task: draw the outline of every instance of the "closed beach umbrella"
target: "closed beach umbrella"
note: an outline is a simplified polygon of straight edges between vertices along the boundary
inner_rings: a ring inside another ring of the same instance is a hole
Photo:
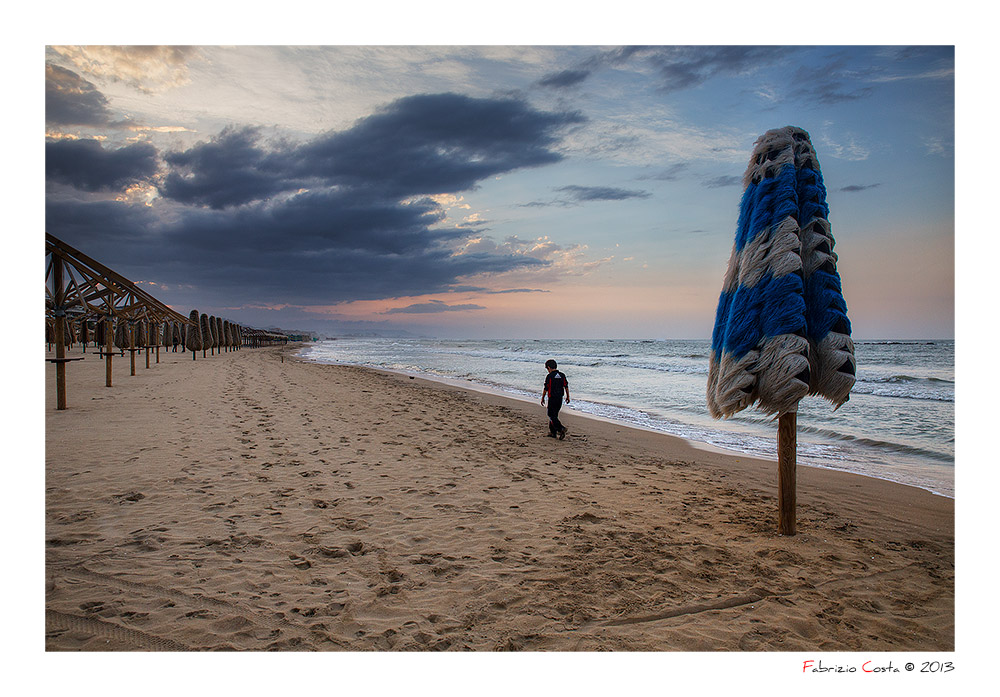
[[[92,340],[89,330],[87,318],[80,319],[79,334],[80,341],[83,346],[83,352],[85,352],[88,341]]]
[[[179,344],[183,346],[183,326],[178,322],[174,322],[172,330],[172,349],[175,353]]]
[[[116,322],[113,342],[115,347],[122,350],[128,347],[129,343],[127,333],[126,322],[120,320]]]
[[[214,350],[217,342],[215,334],[214,321],[214,316],[207,316],[205,327],[202,331],[207,331],[206,340],[206,344],[212,355],[214,355]]]
[[[228,352],[232,346],[232,340],[231,325],[229,321],[223,321],[223,332],[224,344]]]
[[[113,331],[113,322],[109,317],[104,317],[98,322],[97,329],[97,341],[103,351],[111,348],[114,336]]]
[[[199,327],[201,331],[201,343],[202,341],[201,349],[204,357],[208,349],[211,348],[211,333],[208,321],[208,315],[202,313],[199,317]]]
[[[808,394],[823,396],[837,408],[847,401],[855,379],[856,364],[828,215],[826,192],[815,152],[807,132],[794,126],[769,131],[757,140],[743,182],[744,187],[735,240],[718,305],[712,340],[707,396],[708,411],[715,418],[728,417],[750,406],[779,417],[779,521],[782,534],[794,534],[794,481],[796,413],[800,399]]]
[[[207,331],[210,336],[208,347],[212,350],[213,354],[215,348],[217,344],[217,339],[215,331],[214,322],[214,316],[208,316],[206,322]]]
[[[213,316],[213,331],[215,339],[215,346],[221,354],[223,345],[222,330],[222,322],[220,318]]]
[[[203,349],[200,325],[200,317],[197,310],[192,310],[189,315],[190,324],[186,326],[186,331],[185,344],[186,348],[192,352],[193,360],[196,360],[196,353]]]

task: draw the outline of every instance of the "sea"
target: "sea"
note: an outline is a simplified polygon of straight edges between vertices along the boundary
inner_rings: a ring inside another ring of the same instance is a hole
[[[713,448],[775,459],[777,420],[749,408],[726,420],[714,420],[708,413],[705,397],[710,348],[710,340],[662,340],[446,339],[340,338],[310,343],[299,352],[303,358],[320,363],[358,365],[433,379],[538,402],[546,373],[544,361],[554,358],[568,378],[572,400],[567,409],[631,426],[671,434]],[[799,403],[797,465],[842,470],[919,487],[942,496],[954,498],[955,404],[955,348],[953,340],[856,341],[857,379],[848,402],[837,409],[820,397],[807,397]]]

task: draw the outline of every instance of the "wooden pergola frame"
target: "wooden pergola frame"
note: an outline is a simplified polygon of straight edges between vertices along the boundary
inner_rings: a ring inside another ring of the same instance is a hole
[[[65,364],[72,359],[65,357],[65,342],[66,322],[68,315],[83,322],[93,319],[106,320],[105,331],[106,384],[109,388],[112,383],[113,326],[115,322],[127,322],[131,325],[138,321],[146,321],[152,326],[161,326],[165,322],[175,322],[190,325],[189,318],[173,310],[123,276],[46,232],[46,321],[52,321],[55,329],[55,358],[49,360],[57,366],[57,409],[66,409]],[[133,375],[135,366],[135,351],[141,347],[130,346]]]

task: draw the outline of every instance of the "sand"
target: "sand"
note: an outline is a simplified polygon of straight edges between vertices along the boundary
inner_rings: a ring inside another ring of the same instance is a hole
[[[375,370],[307,363],[293,358],[290,348],[247,349],[191,360],[190,353],[161,353],[148,370],[142,356],[132,377],[127,359],[115,358],[113,388],[104,387],[104,362],[94,354],[68,365],[68,410],[56,411],[54,369],[46,365],[45,562],[45,646],[48,651],[326,650],[339,651],[954,651],[954,501],[919,489],[840,472],[798,467],[798,535],[778,536],[775,463],[695,448],[679,439],[564,412],[569,435],[563,442],[546,437],[545,410],[539,405]]]

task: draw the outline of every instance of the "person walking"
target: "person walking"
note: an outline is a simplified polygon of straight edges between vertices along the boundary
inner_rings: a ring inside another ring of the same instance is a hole
[[[548,373],[545,379],[541,401],[543,407],[548,396],[549,437],[558,437],[561,441],[565,437],[567,430],[560,422],[558,416],[564,397],[567,405],[570,401],[568,381],[564,373],[558,370],[556,360],[548,359],[545,364]]]

